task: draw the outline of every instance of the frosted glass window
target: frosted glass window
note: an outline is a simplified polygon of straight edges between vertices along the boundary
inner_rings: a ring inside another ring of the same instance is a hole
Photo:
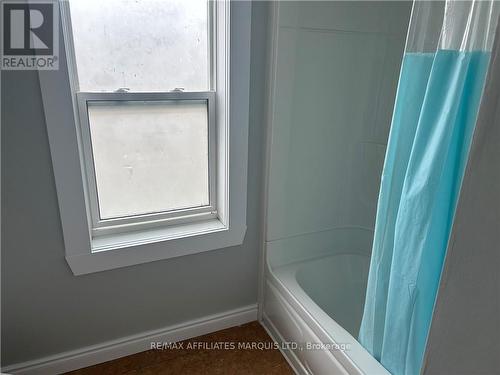
[[[73,38],[80,91],[94,92],[113,91],[124,87],[132,91],[169,91],[180,87],[187,91],[207,91],[209,87],[209,39],[208,4],[206,0],[70,0],[70,7]]]
[[[209,204],[208,139],[207,101],[203,100],[182,100],[184,101],[114,102],[88,102],[88,113],[100,218],[107,219],[186,208],[205,206]]]

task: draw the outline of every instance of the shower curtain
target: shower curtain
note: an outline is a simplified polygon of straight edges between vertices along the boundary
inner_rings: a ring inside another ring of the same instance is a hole
[[[483,87],[500,8],[500,1],[416,1],[413,6],[405,52],[403,60],[383,173],[377,211],[374,240],[363,316],[359,336],[360,343],[394,375],[417,375],[420,370],[445,254]]]

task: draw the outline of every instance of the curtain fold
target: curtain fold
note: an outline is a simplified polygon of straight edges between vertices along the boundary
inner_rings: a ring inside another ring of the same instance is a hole
[[[488,65],[495,29],[500,11],[500,3],[492,1],[453,1],[439,2],[417,1],[413,7],[406,47],[400,77],[379,196],[374,238],[364,311],[359,336],[359,342],[394,375],[419,373],[452,223]]]

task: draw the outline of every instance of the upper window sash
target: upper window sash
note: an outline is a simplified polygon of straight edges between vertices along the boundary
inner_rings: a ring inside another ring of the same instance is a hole
[[[138,91],[117,85],[113,90],[97,91],[82,90],[79,83],[73,32],[72,19],[70,5],[71,1],[81,1],[79,0],[59,0],[60,11],[67,59],[71,86],[73,93],[82,92],[117,92],[125,90],[131,93],[138,92],[166,92],[177,91],[177,89],[188,92],[193,90],[186,90],[181,87],[167,87],[163,90],[152,90]],[[224,3],[230,0],[207,0],[207,53],[208,59],[207,63],[208,73],[207,91],[216,91],[218,79],[217,78],[217,59],[218,55],[217,50],[217,44],[219,43],[217,29],[217,18],[222,8],[225,7]]]

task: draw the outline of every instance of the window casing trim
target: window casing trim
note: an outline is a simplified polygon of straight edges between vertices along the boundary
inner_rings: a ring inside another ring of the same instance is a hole
[[[82,162],[79,136],[72,105],[72,93],[70,89],[71,67],[67,59],[72,57],[65,52],[64,38],[60,38],[60,69],[55,71],[38,71],[58,200],[65,251],[65,258],[74,275],[80,275],[234,246],[242,244],[246,231],[249,90],[250,86],[250,48],[251,2],[233,2],[219,0],[214,8],[218,18],[214,28],[216,48],[217,92],[215,96],[216,105],[217,179],[217,218],[136,232],[120,233],[93,237],[89,230],[90,225],[82,176],[85,168]]]

